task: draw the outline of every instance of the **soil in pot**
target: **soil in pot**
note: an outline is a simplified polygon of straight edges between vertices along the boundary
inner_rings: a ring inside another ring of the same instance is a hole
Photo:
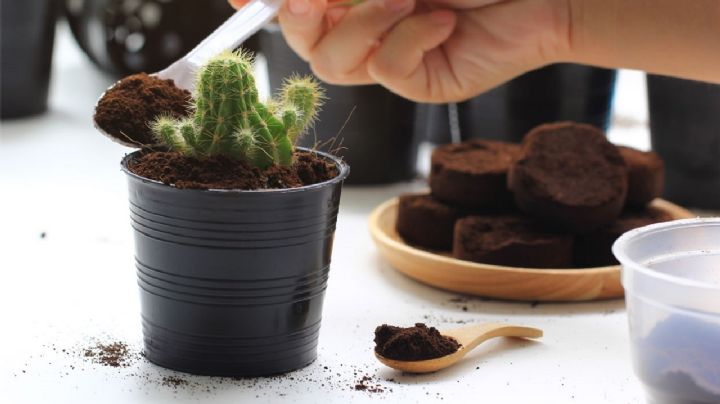
[[[254,167],[243,161],[221,156],[210,157],[202,160],[175,152],[146,152],[137,159],[129,162],[130,171],[140,176],[182,189],[236,189],[247,190],[295,188],[323,182],[336,177],[338,173],[337,166],[311,152],[298,150],[295,154],[294,165],[287,167],[274,165],[264,170]]]

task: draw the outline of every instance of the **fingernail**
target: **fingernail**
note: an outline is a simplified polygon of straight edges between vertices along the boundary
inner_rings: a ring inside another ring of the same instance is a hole
[[[310,10],[310,4],[308,0],[289,0],[288,8],[291,13],[295,15],[303,15],[307,14]]]
[[[384,4],[386,9],[389,11],[396,12],[405,10],[408,6],[410,2],[407,0],[384,0]]]
[[[452,11],[446,10],[438,10],[432,12],[430,16],[431,20],[435,23],[439,25],[446,25],[452,23],[456,15]]]

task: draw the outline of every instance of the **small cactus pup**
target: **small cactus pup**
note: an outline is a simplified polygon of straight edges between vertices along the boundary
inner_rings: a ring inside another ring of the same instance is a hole
[[[194,116],[180,120],[161,116],[151,123],[151,127],[158,141],[170,150],[198,158],[222,156],[245,161],[258,168],[265,169],[273,165],[292,166],[296,141],[314,123],[325,96],[318,83],[310,77],[293,76],[287,79],[277,97],[267,103],[260,102],[253,74],[253,58],[248,52],[225,52],[215,57],[200,69],[197,80],[194,101]]]

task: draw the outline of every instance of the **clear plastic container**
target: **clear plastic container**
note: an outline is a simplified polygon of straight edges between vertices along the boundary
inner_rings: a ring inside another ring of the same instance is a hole
[[[622,282],[625,289],[634,370],[646,388],[648,402],[658,404],[720,404],[720,218],[680,220],[652,225],[633,230],[620,237],[613,246],[613,252],[622,265]]]

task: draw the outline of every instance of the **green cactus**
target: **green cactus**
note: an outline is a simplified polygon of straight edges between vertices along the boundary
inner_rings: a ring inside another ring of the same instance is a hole
[[[292,164],[294,147],[297,140],[314,122],[325,95],[316,81],[309,77],[292,76],[286,80],[277,100],[271,100],[266,104],[260,102],[252,71],[252,58],[248,53],[227,52],[213,58],[200,70],[196,84],[195,111],[193,118],[178,121],[168,117],[160,117],[150,124],[157,140],[171,150],[198,157],[222,155],[244,160],[259,168],[266,168],[274,164],[287,166]]]

